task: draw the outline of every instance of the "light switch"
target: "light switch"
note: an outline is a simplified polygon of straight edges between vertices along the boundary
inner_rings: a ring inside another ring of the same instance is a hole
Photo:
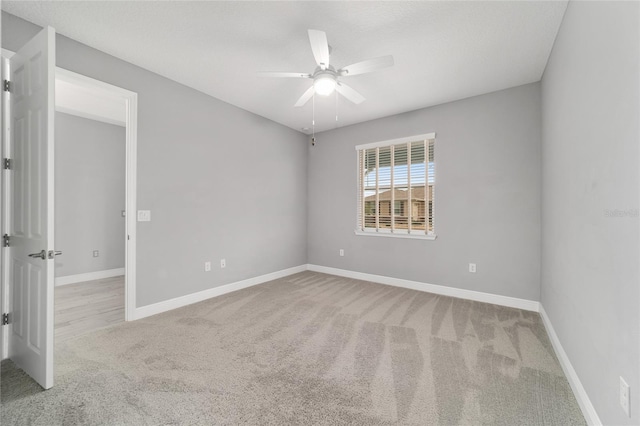
[[[138,210],[138,212],[137,217],[139,222],[146,222],[151,221],[151,217],[150,210]]]

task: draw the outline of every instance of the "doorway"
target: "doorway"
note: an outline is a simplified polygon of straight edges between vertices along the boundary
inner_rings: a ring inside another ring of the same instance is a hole
[[[136,180],[137,158],[137,94],[133,92],[66,70],[55,67],[55,81],[75,86],[89,95],[100,93],[121,101],[124,106],[125,162],[125,196],[124,239],[125,243],[124,264],[124,319],[128,321],[133,320],[135,311],[136,243]],[[2,314],[8,313],[10,319],[13,308],[13,292],[14,280],[11,271],[11,247],[2,247],[2,284],[0,288]],[[12,197],[11,168],[3,170],[0,182],[2,189],[2,233],[11,237],[12,226],[11,209]],[[11,92],[4,92],[3,101],[3,134],[2,159],[10,157],[13,135],[10,123]],[[0,354],[2,359],[14,357],[11,342],[13,330],[13,325],[10,320],[8,325],[0,327]],[[47,333],[46,342],[53,342],[53,328],[54,316],[46,315],[47,306],[42,306],[44,312],[33,312],[46,320],[47,326],[41,329]],[[47,362],[45,368],[47,381],[37,380],[43,387],[48,388],[53,385],[53,363]],[[3,78],[10,75],[9,62],[12,52],[2,50],[2,62]],[[53,280],[48,280],[47,291],[52,295],[55,290]],[[54,30],[48,29],[50,41]],[[50,250],[49,259],[53,258]],[[26,373],[32,374],[25,368]]]
[[[89,118],[102,117],[102,121],[120,124],[124,124],[125,142],[125,230],[125,264],[124,268],[125,292],[125,320],[130,321],[134,319],[135,310],[136,266],[136,205],[137,173],[137,93],[70,71],[57,67],[56,72],[56,85],[68,85],[77,89],[76,110],[80,110],[93,97],[112,100],[108,103],[104,102],[96,104],[100,107],[85,116]],[[57,103],[62,112],[65,108],[61,101]],[[119,104],[124,106],[123,114]]]
[[[96,89],[92,90],[56,78],[55,150],[55,245],[62,255],[55,258],[54,332],[56,343],[125,321],[124,309],[126,232],[125,183],[126,106],[123,99]]]

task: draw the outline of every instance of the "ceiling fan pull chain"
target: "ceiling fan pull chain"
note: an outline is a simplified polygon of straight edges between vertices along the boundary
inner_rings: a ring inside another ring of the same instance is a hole
[[[312,129],[313,135],[315,138],[315,93],[312,98]]]
[[[312,96],[312,138],[311,143],[312,141],[312,146],[315,146],[315,91],[314,94]]]
[[[335,93],[335,126],[337,129],[338,115],[338,95],[337,91],[333,92]]]

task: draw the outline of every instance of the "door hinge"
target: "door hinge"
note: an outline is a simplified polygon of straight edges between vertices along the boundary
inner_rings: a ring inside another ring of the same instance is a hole
[[[10,247],[10,236],[8,234],[4,234],[3,237],[3,246],[6,247]]]
[[[3,315],[2,313],[2,325],[8,325],[10,321],[10,318],[8,313],[4,313]]]
[[[10,81],[5,79],[3,85],[3,90],[6,92],[10,92],[11,87],[11,83]]]
[[[4,158],[3,161],[3,168],[6,170],[10,170],[12,166],[12,162],[11,159],[7,158]]]

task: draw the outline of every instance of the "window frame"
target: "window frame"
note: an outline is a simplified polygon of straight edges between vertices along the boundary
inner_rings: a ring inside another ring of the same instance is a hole
[[[385,148],[395,145],[407,144],[413,142],[428,141],[433,140],[434,158],[433,174],[434,178],[433,190],[435,191],[436,173],[435,148],[436,132],[428,133],[395,139],[357,145],[355,146],[356,156],[357,189],[356,204],[357,202],[355,234],[366,236],[380,236],[384,237],[435,240],[437,236],[435,232],[435,196],[432,202],[432,223],[433,231],[429,232],[427,228],[427,217],[429,209],[429,200],[425,200],[425,229],[421,231],[380,228],[366,228],[364,225],[365,198],[362,192],[362,176],[360,176],[362,163],[361,151],[376,148]],[[428,179],[429,173],[427,165],[425,172],[425,195],[428,191]],[[409,205],[404,208],[409,209],[413,207]],[[411,191],[412,186],[408,185],[409,191]],[[392,192],[396,186],[392,186],[391,188]],[[395,209],[391,205],[392,213]],[[428,152],[425,152],[425,156],[428,156]]]

